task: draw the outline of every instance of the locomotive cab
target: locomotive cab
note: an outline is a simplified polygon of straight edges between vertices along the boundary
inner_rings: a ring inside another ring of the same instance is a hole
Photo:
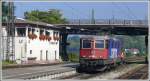
[[[106,59],[107,57],[107,49],[106,51],[107,46],[105,44],[106,41],[103,39],[96,39],[98,40],[92,39],[81,39],[81,43],[80,47],[81,45],[80,50],[80,58],[89,59],[94,59],[92,60],[96,59],[94,60],[99,59]]]

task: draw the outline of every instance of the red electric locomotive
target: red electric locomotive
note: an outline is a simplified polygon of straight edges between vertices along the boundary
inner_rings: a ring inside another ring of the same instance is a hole
[[[118,63],[122,63],[124,60],[124,56],[122,52],[121,51],[122,47],[121,42],[120,40],[115,38],[103,36],[84,36],[86,37],[81,37],[80,42],[80,55],[79,62],[80,64],[78,68],[77,69],[78,72],[87,71],[91,71],[100,70],[113,67]]]

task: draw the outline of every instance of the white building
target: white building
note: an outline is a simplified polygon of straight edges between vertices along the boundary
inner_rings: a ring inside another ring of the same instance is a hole
[[[29,22],[25,20],[16,20],[15,25],[15,32],[14,43],[15,53],[14,58],[17,63],[45,63],[55,61],[59,61],[59,41],[60,39],[59,30],[53,28],[55,27],[49,24],[38,22],[38,23],[33,22]],[[3,43],[5,48],[3,50],[4,54],[3,55],[3,60],[7,59],[6,58],[6,43],[7,38],[4,36],[7,36],[6,30],[7,29],[3,28]]]

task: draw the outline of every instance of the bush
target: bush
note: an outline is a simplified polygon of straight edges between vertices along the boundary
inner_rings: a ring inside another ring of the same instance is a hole
[[[13,64],[18,64],[14,61],[4,60],[6,61],[2,61],[2,65],[6,65]]]
[[[126,53],[126,57],[129,57],[133,55],[134,54],[128,53]]]
[[[69,56],[69,60],[72,62],[79,62],[79,56],[77,54],[73,53],[69,53],[68,56]]]

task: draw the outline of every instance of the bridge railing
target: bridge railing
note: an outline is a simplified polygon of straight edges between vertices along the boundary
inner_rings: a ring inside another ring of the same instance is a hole
[[[83,19],[80,20],[76,19],[71,19],[73,20],[68,20],[68,24],[80,24],[78,25],[83,24],[95,24],[100,25],[98,24],[103,25],[110,25],[108,24],[113,25],[148,25],[148,21],[146,20],[118,20],[114,19],[116,20],[110,19],[111,20],[100,19],[96,19],[92,21],[91,20]]]

